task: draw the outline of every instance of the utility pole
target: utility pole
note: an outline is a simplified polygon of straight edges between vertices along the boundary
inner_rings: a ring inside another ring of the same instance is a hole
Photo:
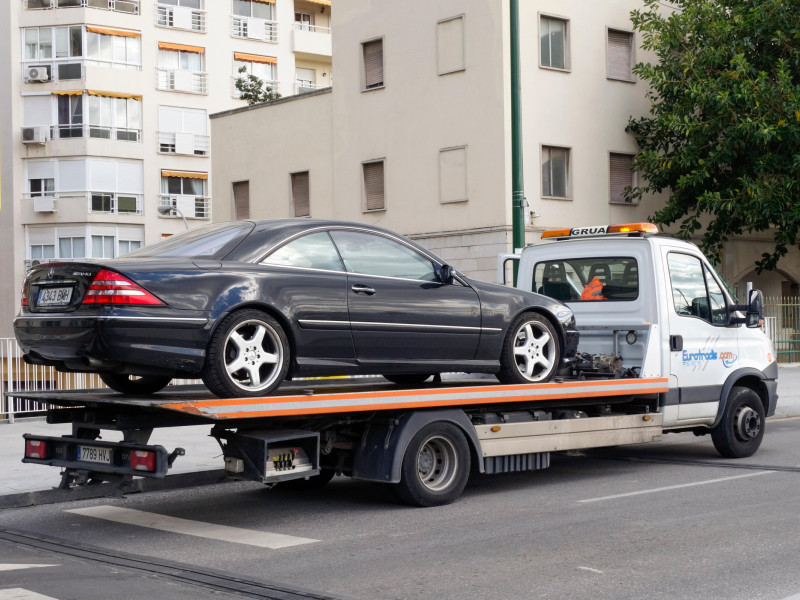
[[[519,30],[519,0],[510,0],[510,46],[511,116],[512,144],[512,229],[513,251],[516,252],[525,246],[524,208],[527,204],[524,193],[523,150],[522,143],[521,94],[520,69]],[[518,274],[518,261],[513,261],[513,281],[516,286]]]

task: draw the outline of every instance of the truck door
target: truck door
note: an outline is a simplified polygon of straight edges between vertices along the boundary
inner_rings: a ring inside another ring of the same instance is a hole
[[[669,278],[668,284],[672,297],[668,312],[671,375],[677,379],[680,395],[677,421],[704,423],[712,421],[716,416],[722,386],[738,359],[738,328],[727,326],[726,298],[721,286],[710,268],[696,255],[664,248],[664,262]]]

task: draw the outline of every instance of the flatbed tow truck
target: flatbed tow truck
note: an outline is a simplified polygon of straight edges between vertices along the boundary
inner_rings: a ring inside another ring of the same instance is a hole
[[[654,235],[650,223],[545,232],[546,242],[526,247],[520,254],[500,257],[498,273],[504,272],[505,260],[519,260],[519,286],[562,300],[574,311],[581,334],[578,361],[568,374],[548,383],[500,385],[492,378],[438,375],[428,384],[406,389],[377,378],[292,381],[267,398],[218,399],[201,389],[171,389],[146,397],[125,396],[104,390],[17,392],[18,396],[50,404],[48,423],[72,423],[72,435],[53,437],[25,434],[25,462],[62,467],[61,488],[101,481],[116,482],[121,490],[135,477],[163,478],[182,450],[147,444],[154,428],[207,424],[222,448],[226,473],[233,478],[309,489],[326,484],[336,473],[382,484],[401,501],[428,507],[452,502],[462,493],[471,471],[491,474],[548,468],[551,452],[658,441],[667,431],[711,435],[715,447],[724,457],[752,456],[763,440],[765,418],[776,412],[777,367],[771,343],[759,327],[764,307],[760,292],[752,292],[747,305],[737,305],[718,280],[710,264],[693,244]],[[100,440],[102,430],[122,431],[121,442]]]

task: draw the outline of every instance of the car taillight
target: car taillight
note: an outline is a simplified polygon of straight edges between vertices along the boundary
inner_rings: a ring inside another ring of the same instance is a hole
[[[154,452],[150,451],[143,451],[135,450],[130,452],[130,467],[134,470],[154,472],[156,468],[156,456]]]
[[[27,307],[28,305],[27,295],[25,291],[25,284],[23,283],[22,291],[21,296],[21,306],[23,307]]]
[[[25,458],[44,459],[49,458],[49,446],[47,442],[42,440],[26,439],[25,444]]]
[[[163,305],[162,301],[129,279],[120,274],[103,268],[93,279],[83,299],[83,304],[110,304]]]

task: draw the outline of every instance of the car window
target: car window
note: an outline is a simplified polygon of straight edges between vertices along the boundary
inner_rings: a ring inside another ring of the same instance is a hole
[[[352,231],[339,230],[330,232],[345,263],[346,270],[350,272],[417,280],[437,281],[433,263],[427,258],[409,247],[382,236]]]
[[[191,230],[184,233],[172,236],[158,243],[149,245],[129,253],[124,257],[177,257],[222,259],[255,227],[252,223],[239,224],[211,225]]]
[[[727,320],[726,307],[724,293],[717,282],[708,269],[697,257],[673,252],[668,255],[668,263],[675,311],[680,315],[697,317],[711,323],[725,325]]]
[[[337,271],[344,271],[339,255],[327,232],[321,232],[303,236],[290,242],[279,248],[261,261],[261,264],[277,265],[310,268]]]
[[[634,257],[592,257],[586,258],[539,262],[534,267],[532,291],[566,302],[605,301],[630,301],[638,299],[639,291],[638,264]]]

